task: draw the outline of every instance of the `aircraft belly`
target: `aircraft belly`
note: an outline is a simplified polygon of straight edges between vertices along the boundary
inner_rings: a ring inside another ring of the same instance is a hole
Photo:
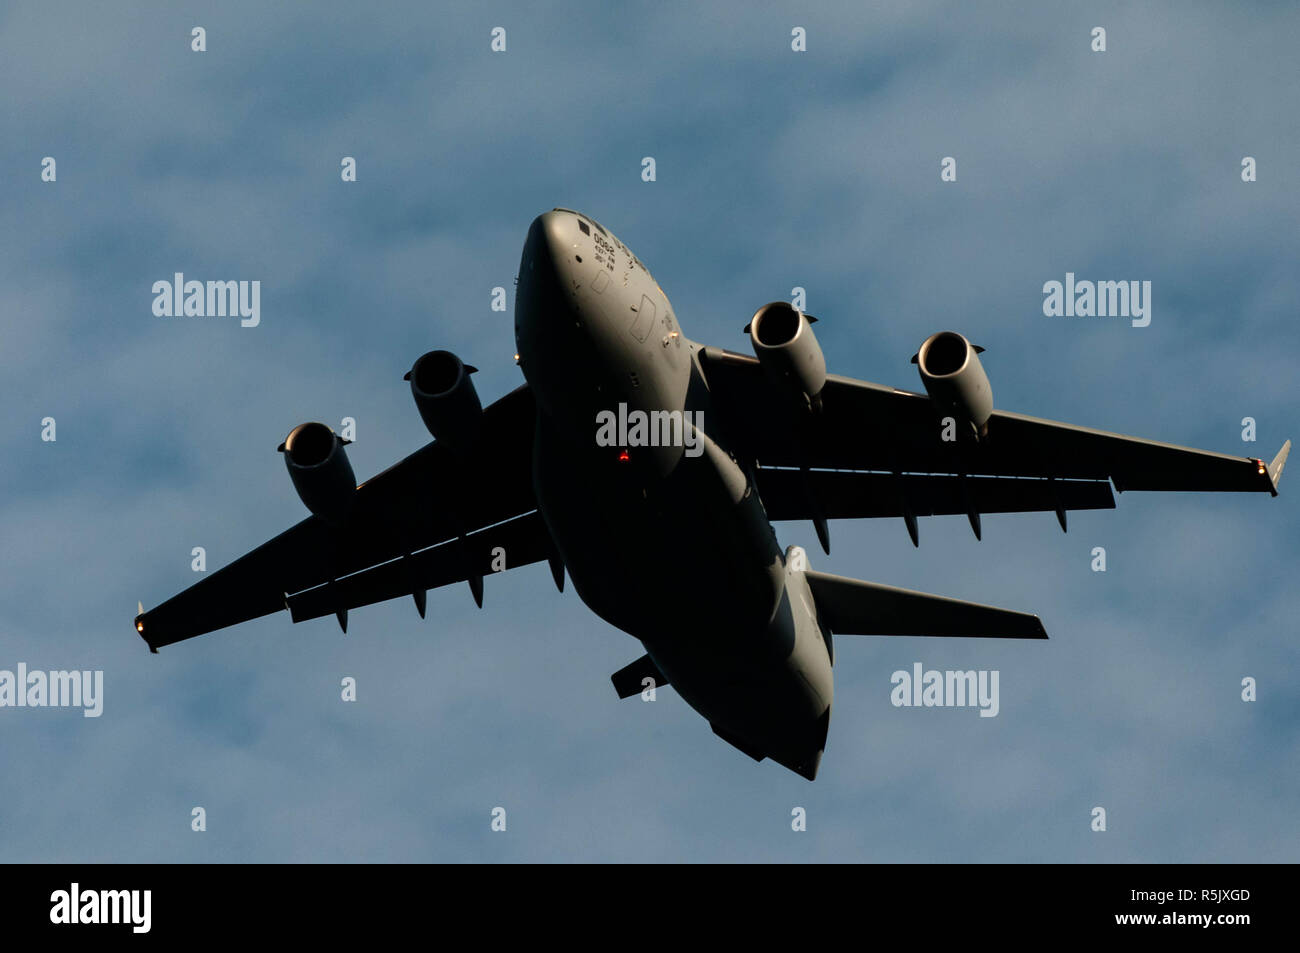
[[[539,492],[539,504],[577,592],[589,607],[608,622],[644,641],[713,639],[728,641],[763,625],[771,613],[776,588],[772,572],[723,515],[691,508],[680,500],[643,497],[635,488],[626,493],[606,492],[586,479],[577,479],[552,492]]]
[[[538,502],[577,593],[597,615],[643,642],[647,652],[683,699],[713,724],[749,741],[755,749],[807,776],[814,773],[824,744],[832,696],[830,661],[802,574],[783,559],[756,495],[734,486],[720,490],[716,462],[704,456],[680,465],[668,479],[646,486],[611,475],[606,462],[576,453],[540,426],[535,475]]]
[[[745,740],[747,753],[758,751],[808,777],[815,775],[825,743],[833,697],[833,678],[826,643],[811,608],[802,572],[787,570],[785,587],[779,604],[765,631],[747,640],[738,652],[718,653],[718,643],[709,639],[690,644],[679,640],[645,646],[656,665],[681,696],[717,728]]]
[[[736,501],[723,489],[710,456],[682,456],[670,474],[662,479],[616,460],[616,455],[559,431],[545,416],[539,417],[534,457],[534,483],[539,506],[576,589],[593,611],[620,628],[646,641],[713,633],[727,620],[745,629],[761,625],[770,617],[780,590],[780,550],[755,494]]]

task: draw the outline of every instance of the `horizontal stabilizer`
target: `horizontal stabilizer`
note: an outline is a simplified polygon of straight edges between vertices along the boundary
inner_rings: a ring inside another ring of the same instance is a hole
[[[668,681],[648,654],[643,656],[613,674],[611,679],[620,699],[632,697],[640,694],[648,687],[643,680],[647,678],[652,679],[654,688],[668,685]]]
[[[819,622],[835,634],[1046,639],[1047,635],[1039,618],[1035,615],[809,570],[805,574],[815,601]]]

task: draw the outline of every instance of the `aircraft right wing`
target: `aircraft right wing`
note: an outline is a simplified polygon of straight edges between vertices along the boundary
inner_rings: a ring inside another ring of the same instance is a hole
[[[563,569],[550,539],[549,532],[539,512],[535,511],[473,533],[388,562],[289,596],[285,600],[294,623],[335,614],[346,630],[346,610],[411,595],[422,618],[425,614],[425,591],[469,580],[476,600],[481,604],[483,577],[497,571],[549,560],[558,587],[563,588]]]
[[[535,407],[531,391],[524,385],[484,409],[481,448],[470,460],[462,459],[435,440],[357,488],[352,511],[345,524],[333,526],[313,515],[135,619],[137,630],[151,650],[290,607],[295,620],[333,613],[345,624],[347,608],[407,593],[422,606],[423,590],[458,580],[473,580],[491,569],[491,548],[504,544],[506,565],[510,568],[554,555],[550,536],[537,513],[531,478]]]

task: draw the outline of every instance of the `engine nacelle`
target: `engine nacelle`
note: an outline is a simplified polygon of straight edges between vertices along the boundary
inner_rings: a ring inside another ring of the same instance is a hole
[[[987,434],[987,422],[993,411],[991,386],[978,356],[984,349],[973,345],[960,333],[943,331],[928,337],[912,360],[917,364],[924,387],[939,410],[969,424],[980,439]]]
[[[422,419],[430,433],[439,441],[459,453],[470,452],[478,442],[482,420],[482,406],[470,377],[478,369],[463,363],[454,353],[443,350],[435,350],[422,355],[404,378],[410,382],[412,394]]]
[[[825,359],[810,325],[816,319],[802,313],[787,303],[778,301],[765,305],[756,312],[747,328],[755,354],[770,379],[793,394],[813,412],[821,409],[821,393],[827,378]]]
[[[346,442],[323,423],[309,422],[294,428],[278,448],[283,454],[291,480],[301,500],[313,514],[332,524],[339,524],[346,520],[355,496],[356,480],[344,448]]]

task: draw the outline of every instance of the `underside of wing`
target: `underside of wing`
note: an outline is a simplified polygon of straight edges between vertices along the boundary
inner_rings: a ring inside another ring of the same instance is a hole
[[[1115,500],[1108,482],[1091,480],[1054,480],[1039,478],[964,477],[949,475],[814,470],[808,471],[763,467],[758,469],[758,488],[771,521],[812,519],[818,513],[828,519],[876,518],[905,516],[909,510],[915,516],[955,515],[981,513],[1043,512],[1114,508]]]
[[[422,617],[425,612],[425,594],[427,590],[467,581],[479,586],[485,575],[556,558],[550,535],[540,514],[535,511],[460,538],[455,539],[289,596],[286,601],[293,623],[334,614],[345,624],[347,610],[405,596],[412,596]],[[475,598],[481,600],[481,589],[477,589]]]
[[[819,396],[818,413],[799,413],[778,389],[772,388],[756,359],[715,348],[704,348],[701,357],[711,397],[735,443],[762,467],[1001,478],[1110,481],[1117,490],[1249,491],[1276,493],[1289,442],[1270,465],[1256,458],[1199,450],[1003,411],[992,411],[979,438],[954,422],[929,396],[838,376],[829,376]],[[966,481],[967,492],[987,497],[995,507],[1024,492],[1027,509],[1071,509],[1070,500],[1084,501],[1084,509],[1107,505],[1098,491],[1044,487],[1026,492],[1019,485],[1005,491]],[[960,493],[956,484],[911,482],[905,498],[915,489],[919,495],[910,508],[919,514],[933,500],[934,512],[963,512],[952,502]],[[1063,506],[1044,506],[1051,493],[1064,494]],[[830,498],[840,488],[819,477]],[[777,510],[790,512],[785,500],[775,503]],[[872,478],[862,478],[861,486],[872,485]]]
[[[458,455],[436,440],[358,487],[350,513],[343,524],[333,524],[313,515],[137,618],[136,629],[153,649],[287,608],[296,594],[324,585],[345,585],[348,593],[363,597],[362,582],[341,582],[372,567],[421,553],[429,548],[536,510],[531,480],[531,461],[535,408],[529,388],[521,387],[482,410],[482,440],[472,457]],[[429,578],[445,578],[449,570],[446,555],[420,555],[415,566]],[[472,557],[455,571],[470,579],[480,569]],[[523,553],[506,559],[513,566]],[[305,596],[300,605],[316,604]]]

